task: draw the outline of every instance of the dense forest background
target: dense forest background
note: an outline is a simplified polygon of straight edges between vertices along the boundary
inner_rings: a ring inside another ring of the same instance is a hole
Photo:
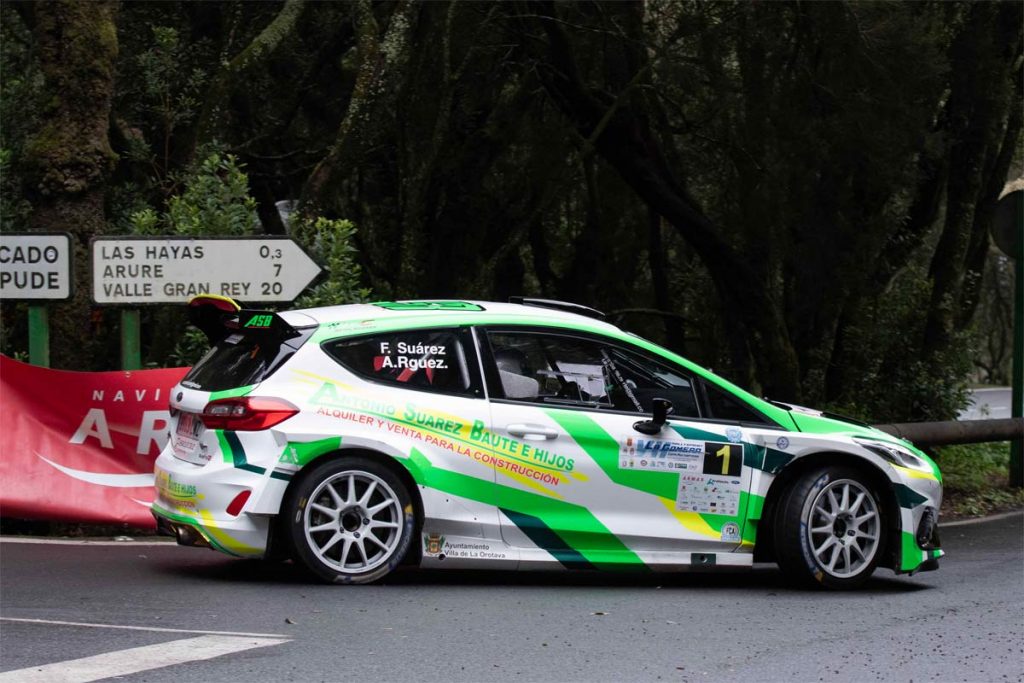
[[[504,298],[515,293],[571,300],[603,309],[626,328],[655,339],[758,393],[878,420],[941,419],[954,415],[969,381],[1007,382],[1013,269],[990,245],[989,222],[1006,181],[1021,174],[1023,3],[889,2],[369,2],[58,2],[0,4],[0,222],[4,230],[69,231],[78,241],[76,298],[52,309],[54,365],[78,369],[109,369],[117,363],[117,312],[90,305],[86,253],[89,238],[101,234],[293,234],[327,264],[332,278],[298,304],[410,297]],[[176,310],[145,309],[145,354],[152,364],[188,363],[199,351]],[[23,305],[3,304],[2,350],[16,356],[27,347]]]

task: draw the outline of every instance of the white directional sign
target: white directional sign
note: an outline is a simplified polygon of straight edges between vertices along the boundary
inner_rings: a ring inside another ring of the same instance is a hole
[[[65,234],[19,233],[0,234],[0,298],[30,300],[59,300],[69,298],[71,293],[71,237]]]
[[[91,251],[93,300],[99,304],[184,303],[200,293],[226,296],[246,302],[291,302],[321,273],[321,268],[290,238],[261,237],[225,239],[160,237],[156,238],[102,237],[92,240]]]

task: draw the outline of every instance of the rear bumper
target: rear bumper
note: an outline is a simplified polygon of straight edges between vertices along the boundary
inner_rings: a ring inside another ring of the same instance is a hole
[[[167,510],[154,503],[150,509],[156,520],[158,533],[175,537],[180,545],[199,547],[208,547],[236,557],[261,558],[266,555],[269,525],[270,519],[266,517],[252,517],[245,515],[235,523],[229,525],[214,519],[205,520]]]
[[[252,501],[262,492],[266,479],[254,473],[215,463],[202,467],[176,459],[165,450],[157,460],[154,470],[156,485],[156,497],[151,509],[160,532],[176,537],[180,545],[207,547],[238,557],[263,557],[267,549],[271,515],[251,513]],[[234,499],[246,490],[251,491],[249,502],[233,515],[228,511]]]

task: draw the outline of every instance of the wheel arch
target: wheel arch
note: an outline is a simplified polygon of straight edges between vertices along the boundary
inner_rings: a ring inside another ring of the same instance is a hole
[[[898,567],[901,536],[901,516],[899,502],[892,482],[883,469],[867,458],[855,454],[836,451],[821,451],[802,456],[788,463],[773,479],[766,494],[755,551],[755,561],[773,561],[775,557],[774,539],[775,523],[775,514],[782,496],[796,480],[808,472],[823,466],[845,466],[856,470],[865,476],[868,482],[880,495],[886,525],[885,534],[885,552],[878,565],[889,568]]]
[[[414,522],[412,543],[402,564],[418,564],[422,553],[422,541],[420,534],[424,517],[424,507],[419,487],[409,469],[396,458],[380,451],[364,447],[337,448],[317,456],[305,464],[289,483],[282,498],[282,507],[288,499],[291,493],[316,467],[326,462],[355,457],[363,457],[373,460],[386,467],[402,482],[409,494],[414,508]],[[276,517],[271,539],[273,547],[270,552],[279,553],[285,551],[281,546],[286,536],[283,525],[287,523],[286,515],[279,513]]]

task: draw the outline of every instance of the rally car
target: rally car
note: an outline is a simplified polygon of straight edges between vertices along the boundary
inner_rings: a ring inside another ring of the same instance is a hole
[[[798,583],[838,589],[860,586],[880,566],[902,574],[935,569],[942,554],[936,537],[942,478],[935,463],[912,445],[866,425],[790,405],[762,400],[676,354],[606,322],[594,309],[562,302],[517,298],[510,303],[459,301],[394,301],[281,312],[243,309],[232,299],[202,295],[189,303],[190,319],[211,338],[212,349],[171,392],[171,438],[155,464],[157,498],[151,508],[161,530],[185,545],[207,546],[238,557],[295,559],[324,580],[340,583],[374,582],[404,563],[431,568],[678,570],[751,567],[755,561],[773,561]]]

